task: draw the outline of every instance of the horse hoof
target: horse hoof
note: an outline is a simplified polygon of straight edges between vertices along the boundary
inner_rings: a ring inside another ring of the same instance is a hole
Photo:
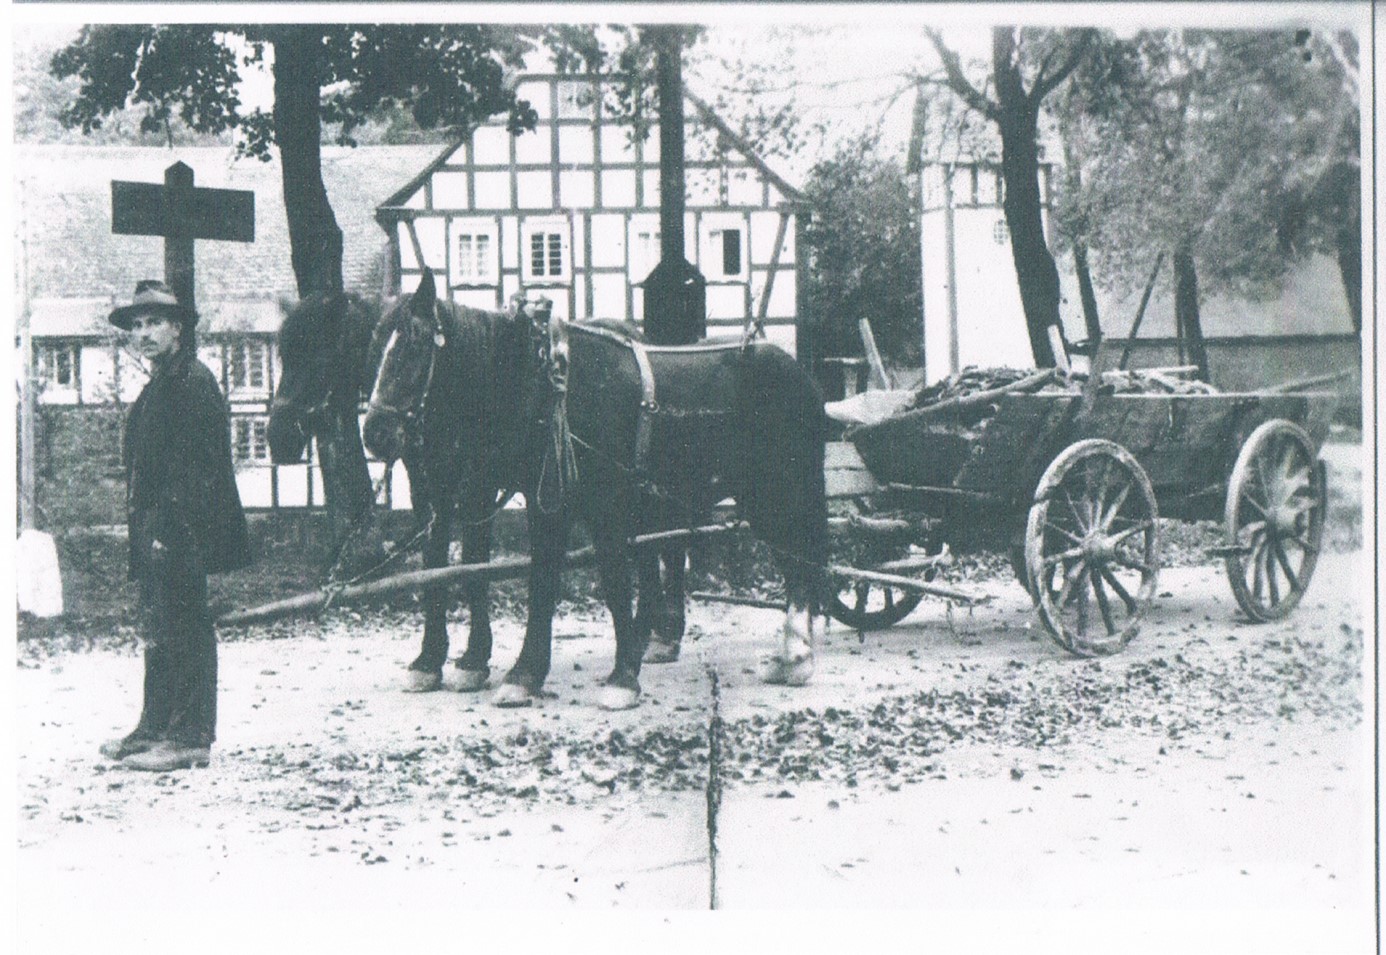
[[[796,660],[787,660],[780,658],[772,658],[762,665],[760,676],[763,683],[774,685],[803,686],[808,683],[814,671],[814,662],[812,657],[804,657]]]
[[[407,670],[403,690],[408,693],[416,693],[431,692],[439,689],[442,684],[442,677],[440,672],[434,671],[428,672],[413,670]]]
[[[681,646],[677,643],[667,643],[662,641],[652,640],[647,646],[643,659],[643,663],[658,664],[671,663],[678,660]]]
[[[534,702],[535,694],[522,685],[510,683],[504,683],[497,689],[492,701],[495,706],[503,708],[515,708],[529,706]]]
[[[476,692],[484,689],[489,678],[490,668],[484,668],[479,670],[467,669],[456,669],[456,691],[461,692]]]
[[[635,708],[638,703],[639,691],[623,687],[607,685],[601,688],[598,698],[599,707],[609,711],[615,711]]]

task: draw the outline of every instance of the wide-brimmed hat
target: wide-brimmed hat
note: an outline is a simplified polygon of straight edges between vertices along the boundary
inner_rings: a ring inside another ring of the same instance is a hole
[[[136,316],[148,314],[159,314],[189,326],[195,325],[198,317],[194,310],[180,303],[171,289],[161,280],[151,279],[138,281],[131,304],[115,309],[108,318],[110,323],[126,331],[130,330]]]

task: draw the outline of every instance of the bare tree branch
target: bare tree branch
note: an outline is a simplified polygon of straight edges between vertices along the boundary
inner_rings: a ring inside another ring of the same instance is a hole
[[[1095,36],[1095,31],[1083,30],[1071,48],[1068,56],[1053,76],[1045,77],[1044,72],[1048,62],[1047,58],[1036,79],[1030,95],[1033,101],[1038,103],[1069,76],[1078,65],[1086,53]]]
[[[946,74],[948,87],[965,101],[971,107],[991,119],[999,121],[1000,113],[999,105],[988,98],[969,81],[963,72],[958,54],[945,45],[940,34],[932,28],[926,28],[925,32],[939,56]]]

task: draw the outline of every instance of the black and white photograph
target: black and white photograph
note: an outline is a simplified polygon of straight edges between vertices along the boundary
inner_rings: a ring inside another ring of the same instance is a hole
[[[1375,3],[60,3],[8,5],[14,494],[15,951],[382,952],[421,946],[995,952],[1375,953],[1380,940],[1376,156],[1378,79]]]

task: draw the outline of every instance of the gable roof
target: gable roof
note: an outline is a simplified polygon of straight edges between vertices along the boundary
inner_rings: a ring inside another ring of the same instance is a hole
[[[707,103],[684,86],[685,107],[690,107],[693,115],[715,130],[726,144],[739,154],[780,192],[787,202],[796,204],[804,201],[800,191],[772,169],[741,136],[719,117]],[[379,204],[382,209],[402,207],[419,190],[434,172],[444,165],[462,146],[465,140],[460,139],[449,145],[438,154],[415,176]],[[611,77],[594,74],[527,74],[519,78],[519,82],[555,79],[594,82],[611,82]],[[688,121],[689,111],[685,108],[685,125]],[[498,125],[499,121],[493,121],[485,125]]]
[[[163,275],[163,240],[158,237],[115,235],[111,232],[111,181],[115,179],[161,183],[167,166],[180,160],[193,168],[197,185],[255,191],[255,243],[197,241],[196,248],[197,301],[204,314],[238,312],[253,327],[262,324],[255,301],[276,303],[280,297],[296,298],[279,162],[237,158],[230,147],[161,149],[115,146],[17,145],[12,152],[17,232],[25,252],[36,335],[46,332],[42,317],[50,312],[59,324],[75,321],[67,310],[36,307],[47,300],[125,301],[138,279]],[[374,210],[400,175],[423,164],[438,148],[431,146],[323,147],[322,173],[344,241],[344,283],[349,290],[372,293],[382,288],[386,237],[373,219]]]

